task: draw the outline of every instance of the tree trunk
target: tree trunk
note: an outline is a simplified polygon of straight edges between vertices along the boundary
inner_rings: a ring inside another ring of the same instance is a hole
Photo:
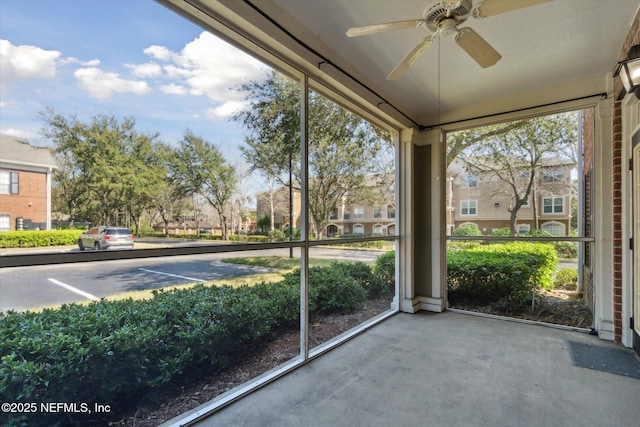
[[[275,220],[275,212],[274,203],[273,201],[274,197],[273,193],[270,193],[269,201],[270,203],[270,223],[269,230],[272,231],[274,230]]]
[[[517,209],[512,209],[510,212],[510,235],[515,237],[516,233]]]

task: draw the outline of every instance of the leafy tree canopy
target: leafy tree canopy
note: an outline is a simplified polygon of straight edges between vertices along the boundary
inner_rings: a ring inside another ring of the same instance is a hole
[[[348,203],[372,197],[365,189],[369,186],[365,178],[381,171],[377,166],[384,150],[390,148],[389,137],[366,121],[315,92],[310,92],[309,97],[308,145],[309,149],[309,208],[312,219],[320,236],[337,207],[343,200]],[[302,178],[300,166],[300,88],[298,84],[273,71],[262,81],[248,83],[240,88],[249,104],[233,118],[242,124],[249,132],[241,149],[244,157],[253,170],[261,172],[266,178],[274,177],[284,184],[288,184],[290,173],[292,180],[291,185],[299,189]]]

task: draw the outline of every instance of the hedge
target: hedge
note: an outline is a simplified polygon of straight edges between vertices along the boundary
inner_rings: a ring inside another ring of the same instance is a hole
[[[229,238],[230,241],[249,242],[259,243],[270,242],[270,240],[269,236],[259,235],[230,235]]]
[[[30,230],[28,231],[12,231],[0,232],[0,248],[39,247],[53,246],[72,245],[76,244],[79,237],[84,231],[82,230]]]
[[[162,235],[162,237],[166,237],[173,238],[191,240],[222,240],[222,236],[218,235],[214,235],[205,233],[201,233],[200,235],[196,234],[169,234],[168,236]]]
[[[243,355],[256,350],[273,338],[281,327],[297,323],[299,319],[300,286],[299,271],[290,274],[280,282],[237,287],[208,287],[201,285],[185,290],[157,291],[150,300],[98,301],[85,305],[69,304],[57,309],[46,309],[41,312],[0,312],[0,402],[28,403],[71,402],[99,403],[110,405],[114,410],[110,417],[122,417],[122,411],[138,406],[149,393],[170,385],[174,387],[183,374],[194,375],[223,369],[242,359]],[[350,313],[358,309],[366,297],[373,278],[370,267],[362,263],[348,264],[337,262],[328,267],[315,267],[310,270],[310,312]],[[95,421],[96,414],[39,414],[14,414],[0,413],[0,425],[67,425],[95,422],[106,424],[109,417]]]
[[[395,285],[395,250],[392,250],[381,255],[377,257],[376,261],[374,265],[374,271],[377,276],[385,283],[390,291]]]
[[[553,286],[553,277],[557,260],[556,252],[552,245],[541,243],[514,242],[504,244],[484,245],[464,251],[449,251],[447,259],[447,284],[450,297],[472,300],[479,303],[494,301],[501,299],[518,304],[531,297],[534,287],[538,286],[550,290]]]

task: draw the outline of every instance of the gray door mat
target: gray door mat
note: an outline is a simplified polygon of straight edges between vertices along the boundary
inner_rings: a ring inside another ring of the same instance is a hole
[[[636,355],[631,350],[606,347],[587,344],[569,341],[569,350],[573,365],[576,366],[640,379],[640,361]]]

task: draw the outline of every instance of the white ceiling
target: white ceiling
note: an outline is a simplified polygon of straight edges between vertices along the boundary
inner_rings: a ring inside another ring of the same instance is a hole
[[[471,18],[460,27],[471,27],[496,49],[503,57],[496,65],[482,70],[450,37],[440,37],[413,65],[406,74],[396,81],[387,81],[386,76],[409,51],[430,32],[425,28],[395,31],[352,38],[345,37],[345,32],[351,27],[393,21],[421,18],[426,7],[434,2],[428,0],[273,0],[279,7],[313,33],[319,41],[327,45],[342,59],[352,64],[419,123],[435,122],[440,113],[520,92],[535,90],[599,76],[612,71],[622,43],[640,3],[638,0],[558,0],[482,19]],[[279,22],[286,27],[288,22]]]
[[[470,106],[483,105],[520,94],[526,94],[518,105],[536,105],[533,94],[563,85],[602,77],[613,70],[623,41],[640,6],[640,0],[557,0],[482,19],[470,18],[459,27],[471,27],[503,56],[495,66],[484,69],[477,65],[450,37],[439,37],[400,79],[393,81],[385,80],[388,74],[418,42],[430,33],[426,28],[394,31],[350,38],[344,34],[349,28],[385,22],[422,18],[425,9],[439,0],[244,0],[186,0],[211,15],[223,6],[239,19],[223,17],[241,32],[249,31],[249,25],[264,31],[261,43],[268,44],[270,39],[287,38],[300,42],[350,74],[416,123],[422,125],[439,123]],[[317,56],[308,56],[305,60],[313,67],[319,68]],[[158,0],[175,4],[180,0]],[[583,92],[591,90],[584,85]]]

